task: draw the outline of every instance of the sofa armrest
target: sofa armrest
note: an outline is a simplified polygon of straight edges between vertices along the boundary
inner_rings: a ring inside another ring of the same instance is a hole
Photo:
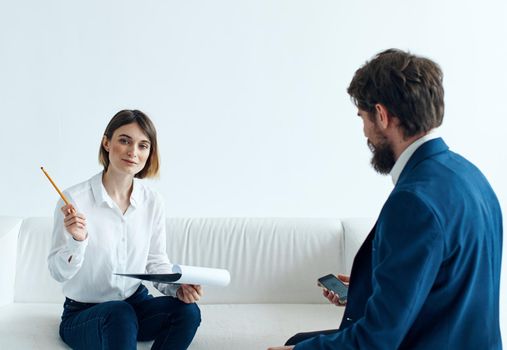
[[[346,273],[349,274],[351,270],[353,261],[356,254],[362,244],[373,227],[375,223],[375,218],[348,218],[342,220],[344,232],[345,263],[346,269],[347,269]]]
[[[3,288],[0,288],[0,306],[12,303],[14,298],[14,291],[16,267],[17,243],[18,236],[22,221],[21,218],[14,217],[0,216],[0,284]]]

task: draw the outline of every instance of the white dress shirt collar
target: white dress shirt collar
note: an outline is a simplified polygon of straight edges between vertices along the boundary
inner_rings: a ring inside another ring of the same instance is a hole
[[[396,185],[400,175],[409,160],[413,154],[421,145],[430,140],[440,137],[436,131],[437,130],[431,130],[430,132],[415,141],[406,148],[401,154],[397,160],[390,173],[392,180],[393,184]]]
[[[101,205],[99,204],[106,203],[110,208],[114,208],[116,205],[112,199],[107,192],[102,181],[103,171],[94,176],[91,180],[91,186],[93,194],[96,204]],[[130,199],[130,205],[136,208],[141,202],[142,195],[139,186],[138,179],[134,177],[133,182],[133,188]]]

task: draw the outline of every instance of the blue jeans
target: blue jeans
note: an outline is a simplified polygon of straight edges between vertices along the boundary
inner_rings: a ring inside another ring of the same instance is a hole
[[[74,349],[97,349],[108,350],[119,349],[123,350],[136,349],[137,341],[148,341],[155,340],[152,349],[164,349],[179,350],[187,349],[193,338],[201,321],[199,307],[195,304],[186,304],[175,298],[167,296],[155,297],[149,294],[145,286],[141,285],[133,295],[123,301],[111,301],[97,304],[91,303],[82,303],[67,298],[64,304],[64,309],[60,326],[60,336],[65,343]]]

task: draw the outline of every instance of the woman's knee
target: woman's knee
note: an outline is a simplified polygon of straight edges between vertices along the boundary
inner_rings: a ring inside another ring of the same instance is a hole
[[[201,321],[201,312],[199,307],[196,303],[192,303],[190,304],[185,304],[179,309],[180,316],[183,321],[184,322],[194,326],[196,328],[200,325]]]
[[[138,321],[137,316],[133,307],[129,303],[122,301],[112,301],[104,303],[104,306],[106,309],[104,320],[106,324],[110,323],[114,323],[115,327],[119,327],[137,330],[138,326]]]
[[[138,323],[136,314],[134,310],[128,303],[121,301],[112,301],[99,304],[84,310],[70,318],[63,321],[60,326],[60,335],[62,339],[66,343],[73,348],[78,349],[106,348],[115,349],[135,349],[138,327]]]

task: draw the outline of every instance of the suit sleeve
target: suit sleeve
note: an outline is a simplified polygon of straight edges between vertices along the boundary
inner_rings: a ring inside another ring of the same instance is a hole
[[[296,350],[319,349],[397,349],[412,325],[427,297],[436,278],[443,256],[444,245],[441,225],[432,207],[418,195],[411,192],[399,191],[391,194],[380,215],[372,250],[372,294],[367,302],[364,316],[349,327],[333,335],[315,337],[300,343],[295,348]]]

